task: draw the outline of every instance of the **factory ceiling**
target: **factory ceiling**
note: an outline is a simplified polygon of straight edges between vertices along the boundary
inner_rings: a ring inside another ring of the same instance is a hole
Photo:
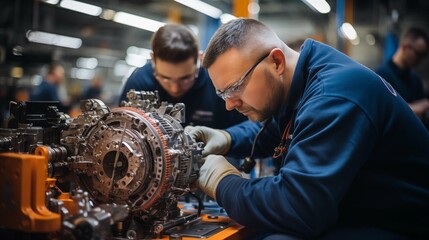
[[[105,60],[106,67],[112,66],[113,62],[125,57],[127,49],[131,46],[136,46],[142,48],[150,48],[150,38],[153,32],[129,26],[109,20],[109,16],[92,16],[60,7],[61,1],[53,5],[41,0],[2,0],[0,4],[0,45],[8,63],[30,64],[47,62],[53,59],[60,59],[64,61],[74,62],[78,57],[96,57]],[[327,0],[333,9],[332,13],[323,15],[312,10],[300,0],[259,0],[260,11],[258,18],[271,24],[274,30],[285,36],[284,41],[293,40],[300,35],[310,35],[321,29],[326,30],[328,24],[335,22],[335,0]],[[203,34],[210,18],[190,8],[171,0],[82,0],[80,1],[98,6],[105,10],[119,11],[141,16],[162,22],[178,21],[191,26],[198,30],[199,34]],[[406,1],[383,0],[379,1],[361,0],[354,2],[354,20],[357,25],[367,25],[379,29],[381,18],[380,13],[390,14],[391,9],[399,9],[400,16],[415,17],[427,22],[429,6],[429,1],[422,0]],[[40,31],[78,38],[82,40],[82,45],[77,49],[61,47],[29,42],[28,37],[29,31]],[[231,13],[232,0],[216,0],[210,1],[204,0],[225,13]]]

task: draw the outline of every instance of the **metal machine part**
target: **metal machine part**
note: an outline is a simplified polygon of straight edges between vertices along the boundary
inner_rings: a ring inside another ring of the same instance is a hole
[[[197,180],[198,172],[198,163],[201,158],[202,144],[194,142],[185,134],[181,125],[184,115],[185,106],[181,104],[174,105],[159,101],[157,92],[131,91],[127,94],[130,100],[121,107],[110,109],[101,100],[91,99],[81,101],[81,114],[74,119],[60,112],[53,103],[43,102],[11,103],[11,116],[4,129],[0,129],[0,151],[7,152],[28,153],[45,156],[48,160],[48,176],[61,180],[71,182],[72,189],[77,188],[85,192],[83,199],[95,207],[107,204],[117,204],[113,207],[98,213],[88,208],[85,213],[72,214],[60,206],[64,205],[50,193],[49,197],[52,201],[53,211],[63,216],[62,228],[65,232],[77,234],[78,223],[84,220],[88,223],[82,229],[91,229],[91,222],[115,222],[107,216],[119,206],[127,206],[128,216],[123,222],[123,228],[136,225],[136,229],[128,228],[128,233],[137,232],[137,235],[152,234],[159,235],[183,217],[177,205],[178,197],[189,191],[190,185]]]
[[[128,208],[124,206],[108,205],[101,205],[95,208],[92,207],[89,200],[88,193],[80,190],[74,195],[73,199],[77,207],[77,214],[65,217],[62,223],[61,233],[60,237],[66,239],[87,240],[112,238],[114,234],[110,231],[111,223],[119,221],[126,218],[128,214]]]
[[[176,197],[186,192],[189,187],[197,178],[198,165],[196,163],[201,156],[201,148],[185,134],[179,120],[170,115],[171,112],[184,111],[184,105],[170,106],[162,103],[157,109],[152,103],[141,105],[146,111],[133,107],[122,107],[110,110],[100,100],[90,99],[81,102],[82,114],[71,122],[61,135],[61,144],[65,146],[71,151],[73,156],[69,158],[70,169],[74,172],[80,186],[90,194],[92,199],[98,204],[112,202],[119,204],[127,204],[133,212],[140,212],[141,216],[144,221],[167,219],[175,214],[164,210],[177,205]],[[143,103],[146,95],[140,95]]]

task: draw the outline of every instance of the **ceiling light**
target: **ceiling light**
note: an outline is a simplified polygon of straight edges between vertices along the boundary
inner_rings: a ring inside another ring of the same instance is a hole
[[[21,67],[12,67],[12,69],[10,71],[10,76],[13,78],[22,78],[23,74],[23,68]]]
[[[138,55],[146,59],[151,59],[151,56],[152,50],[144,48],[139,48],[135,46],[129,46],[127,50],[127,55]]]
[[[349,40],[354,40],[358,38],[357,33],[354,28],[351,24],[346,22],[347,23],[343,23],[341,27],[339,29],[341,35]]]
[[[104,9],[101,15],[99,16],[102,18],[106,20],[113,20],[114,16],[116,12],[114,10],[108,9]]]
[[[28,31],[27,34],[27,39],[31,42],[52,45],[77,49],[81,47],[83,41],[79,38],[70,37],[61,35],[43,32],[37,31]]]
[[[357,38],[350,40],[351,44],[356,46],[357,45],[361,44],[360,43],[360,39],[358,36]]]
[[[97,6],[81,2],[72,0],[62,0],[60,4],[61,7],[71,10],[94,16],[99,16],[102,12],[102,8]]]
[[[60,1],[58,0],[41,0],[44,2],[50,4],[55,5]]]
[[[202,13],[216,19],[220,18],[222,12],[221,10],[206,3],[199,0],[174,0],[179,3]]]
[[[315,10],[323,14],[329,13],[331,9],[329,4],[324,0],[302,0],[306,5]]]
[[[258,3],[254,2],[252,2],[248,4],[248,12],[253,15],[257,15],[260,11],[260,7]]]
[[[161,27],[166,24],[165,23],[146,18],[131,14],[124,12],[117,12],[114,17],[113,21],[123,24],[146,30],[150,31],[155,32]]]
[[[115,64],[113,70],[113,71],[115,75],[121,77],[127,75],[127,73],[129,73],[131,69],[135,69],[130,66],[123,60],[118,60]]]
[[[221,22],[224,24],[228,22],[237,18],[238,17],[236,17],[233,15],[226,13],[225,13],[221,15],[220,18]]]
[[[367,34],[365,37],[365,39],[369,46],[370,45],[372,46],[375,45],[376,41],[376,39],[374,35],[372,34]]]
[[[43,80],[43,77],[40,75],[36,74],[34,75],[30,78],[31,84],[31,85],[36,86],[37,86],[41,84]]]
[[[147,60],[151,59],[151,56],[152,50],[144,48],[139,48],[135,46],[129,46],[127,50],[127,55],[125,60],[128,65],[136,67],[140,67],[146,64],[147,62]]]
[[[141,67],[146,64],[148,60],[142,56],[134,54],[130,54],[126,56],[125,60],[128,65],[136,67]]]
[[[89,58],[79,57],[76,62],[76,66],[80,68],[90,69],[94,69],[98,66],[98,62],[97,58]]]
[[[93,78],[94,78],[95,74],[95,70],[91,69],[73,68],[71,70],[71,77],[74,78],[80,79],[89,80]]]

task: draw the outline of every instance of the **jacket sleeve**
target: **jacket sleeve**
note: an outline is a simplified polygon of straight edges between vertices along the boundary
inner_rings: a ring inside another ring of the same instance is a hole
[[[386,64],[384,64],[375,70],[375,72],[390,84],[396,89],[398,89],[398,86],[396,82],[395,81],[395,76],[394,76],[392,71],[390,70],[389,69]]]
[[[254,141],[256,136],[261,129],[264,124],[257,122],[246,121],[225,130],[231,135],[232,145],[228,156],[239,158],[243,158],[249,156]],[[275,121],[271,121],[263,132],[259,136],[255,146],[255,152],[254,157],[267,157],[272,155],[275,147],[280,141],[280,134],[278,130],[278,127]]]
[[[288,152],[283,160],[282,167],[277,176],[268,177],[257,179],[244,179],[237,176],[229,175],[222,179],[216,191],[216,198],[219,204],[224,207],[229,216],[244,226],[265,231],[281,232],[304,238],[310,238],[318,235],[336,221],[340,202],[352,181],[369,155],[376,141],[376,130],[369,116],[356,105],[340,98],[322,96],[309,101],[297,112],[295,121],[294,136]]]

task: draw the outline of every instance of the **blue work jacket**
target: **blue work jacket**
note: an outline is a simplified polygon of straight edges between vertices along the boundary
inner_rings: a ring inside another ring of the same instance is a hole
[[[222,179],[217,188],[216,199],[232,219],[250,228],[263,231],[278,232],[301,238],[314,238],[339,227],[349,227],[358,229],[362,227],[376,228],[409,236],[429,237],[429,134],[421,122],[393,87],[371,70],[331,47],[308,38],[303,45],[292,80],[288,99],[280,108],[272,123],[257,143],[255,153],[260,156],[273,153],[288,122],[292,121],[292,139],[288,147],[288,151],[277,159],[282,164],[278,175],[257,179],[245,179],[231,174]],[[245,122],[227,129],[232,138],[231,156],[245,156],[249,152],[254,138],[259,129],[256,125]]]
[[[138,91],[153,91],[158,90],[160,99],[162,101],[166,101],[169,103],[185,103],[185,119],[184,126],[191,125],[200,125],[214,128],[223,129],[246,120],[248,120],[236,110],[230,111],[225,110],[225,102],[216,95],[216,91],[206,70],[202,68],[199,69],[198,77],[191,89],[180,98],[172,98],[162,87],[154,77],[152,64],[148,63],[142,67],[135,70],[124,85],[120,99],[121,101],[126,99],[126,94],[129,90],[134,89]]]

